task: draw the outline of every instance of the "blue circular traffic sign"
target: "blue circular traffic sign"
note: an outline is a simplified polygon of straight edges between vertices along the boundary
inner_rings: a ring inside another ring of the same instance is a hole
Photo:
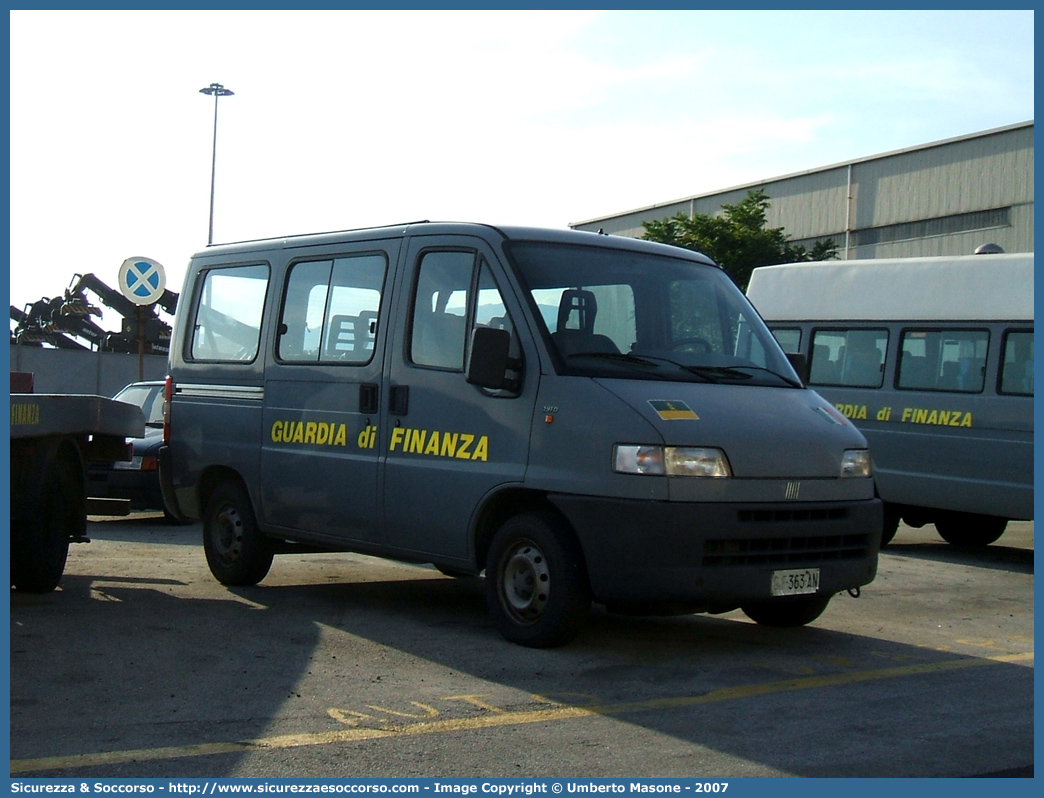
[[[118,280],[121,293],[137,305],[149,305],[154,303],[163,295],[165,288],[165,273],[161,264],[149,258],[141,257],[133,257],[125,260],[120,268]]]

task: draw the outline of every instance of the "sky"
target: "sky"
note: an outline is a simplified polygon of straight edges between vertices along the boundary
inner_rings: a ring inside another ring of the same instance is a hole
[[[189,258],[208,244],[212,157],[216,156],[213,243],[431,219],[554,227],[1033,119],[1033,11],[71,11],[10,12],[10,301],[15,307],[62,294],[76,275],[92,273],[114,288],[124,259],[145,256],[164,265],[169,289],[179,292]],[[198,91],[216,81],[235,93],[218,101],[215,151],[214,100]],[[119,330],[120,316],[107,311],[102,327]]]

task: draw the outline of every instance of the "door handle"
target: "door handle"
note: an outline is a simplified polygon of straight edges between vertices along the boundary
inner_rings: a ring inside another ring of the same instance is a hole
[[[404,385],[391,386],[389,393],[389,414],[396,415],[402,416],[407,414],[408,410],[409,387]]]
[[[370,415],[376,414],[379,410],[379,385],[372,383],[364,383],[359,385],[359,413]]]

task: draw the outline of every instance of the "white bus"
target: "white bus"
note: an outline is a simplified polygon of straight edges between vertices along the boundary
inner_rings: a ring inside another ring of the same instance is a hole
[[[900,519],[915,528],[932,522],[945,540],[956,545],[989,545],[1002,535],[1008,520],[1033,520],[1033,398],[1034,306],[1033,253],[820,262],[769,266],[754,270],[747,294],[786,352],[806,357],[808,383],[862,430],[871,447],[878,491],[885,504],[884,543],[894,536]]]

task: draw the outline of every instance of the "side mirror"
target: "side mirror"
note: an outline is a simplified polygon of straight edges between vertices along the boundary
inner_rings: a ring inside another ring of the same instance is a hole
[[[470,354],[466,371],[466,382],[484,388],[495,390],[507,387],[507,373],[509,366],[509,352],[511,335],[507,330],[484,327],[477,327],[473,330]]]
[[[809,371],[808,364],[806,356],[802,353],[786,353],[786,357],[797,374],[802,383],[808,383]]]

